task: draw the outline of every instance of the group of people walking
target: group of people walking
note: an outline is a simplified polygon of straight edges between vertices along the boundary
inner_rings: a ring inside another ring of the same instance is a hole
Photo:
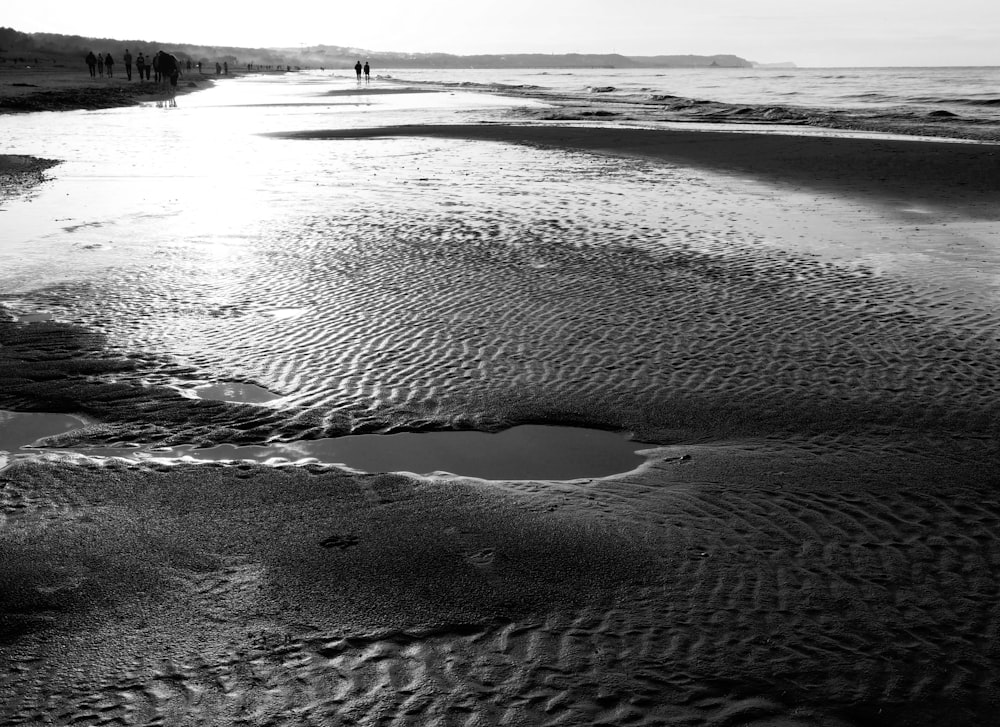
[[[109,78],[113,77],[116,62],[110,53],[95,55],[92,51],[87,54],[85,59],[91,77],[104,77],[105,72]],[[139,80],[149,80],[152,70],[152,59],[147,59],[141,51],[135,58],[135,67]],[[133,73],[133,57],[127,48],[122,59],[127,79],[132,81]]]
[[[95,77],[99,74],[103,78],[106,70],[109,77],[113,76],[114,61],[110,53],[106,54],[99,53],[95,56],[91,50],[85,58],[89,71],[90,77]]]
[[[150,80],[151,74],[155,74],[155,79],[158,83],[161,79],[161,70],[169,77],[173,85],[176,85],[177,77],[180,73],[180,64],[174,56],[159,51],[155,56],[145,57],[141,51],[134,59],[138,80]],[[85,59],[91,78],[104,77],[106,73],[109,78],[113,78],[116,62],[110,53],[100,53],[96,55],[90,50]],[[354,67],[359,83],[363,76],[366,83],[370,81],[370,67],[367,61],[362,65],[359,59]],[[128,49],[125,49],[122,59],[127,79],[131,81],[133,73],[133,57]],[[228,62],[220,63],[216,62],[216,75],[229,75]],[[161,56],[169,60],[169,68],[163,69],[156,59]],[[192,62],[187,59],[187,71],[191,70]],[[200,74],[202,65],[199,61],[197,67]],[[253,67],[250,63],[248,70]]]
[[[155,75],[155,81],[160,83],[161,75],[169,78],[172,85],[176,85],[177,77],[180,73],[180,65],[174,56],[159,51],[155,56],[145,56],[141,51],[134,59],[135,68],[139,80],[150,80],[151,75]],[[91,77],[105,77],[105,72],[110,79],[114,76],[114,69],[116,62],[110,53],[95,55],[92,51],[87,54],[85,59]],[[133,57],[128,49],[125,49],[122,59],[127,79],[132,81],[133,71]],[[186,65],[190,71],[191,65],[190,59]]]

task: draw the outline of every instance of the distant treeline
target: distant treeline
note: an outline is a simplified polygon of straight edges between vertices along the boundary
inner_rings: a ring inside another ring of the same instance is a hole
[[[23,33],[10,28],[0,28],[0,58],[7,60],[18,58],[69,61],[84,57],[88,51],[111,53],[118,57],[128,47],[135,55],[139,50],[149,53],[162,50],[176,54],[181,60],[210,64],[225,62],[234,67],[250,65],[266,67],[351,68],[357,60],[370,60],[375,67],[388,68],[698,68],[704,67],[751,68],[755,63],[734,55],[680,55],[628,56],[616,54],[540,54],[474,55],[463,56],[440,53],[421,54],[374,51],[346,47],[322,45],[313,47],[260,49],[217,46],[206,46],[148,40],[101,39],[46,33]]]
[[[10,28],[0,27],[0,62],[12,62],[17,61],[66,64],[81,63],[88,52],[112,54],[119,58],[127,47],[135,56],[140,50],[148,55],[160,50],[172,53],[183,62],[202,63],[213,67],[215,63],[227,63],[233,67],[250,65],[283,69],[289,66],[301,66],[298,61],[290,55],[268,49],[252,49],[228,47],[214,47],[149,40],[125,40],[76,36],[45,33],[23,33]]]

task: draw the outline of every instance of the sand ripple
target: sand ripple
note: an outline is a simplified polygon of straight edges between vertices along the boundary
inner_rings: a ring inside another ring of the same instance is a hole
[[[824,259],[795,244],[795,222],[808,223],[810,210],[797,210],[742,191],[732,181],[679,167],[513,147],[423,140],[364,140],[390,146],[357,162],[371,173],[371,187],[337,194],[338,175],[317,192],[300,185],[273,192],[281,210],[233,240],[205,238],[157,249],[165,257],[155,268],[114,270],[84,290],[50,290],[46,310],[60,303],[76,322],[105,331],[119,347],[170,354],[161,369],[142,373],[151,382],[177,384],[194,379],[249,381],[281,394],[284,416],[332,432],[404,425],[491,425],[543,418],[589,421],[644,430],[749,431],[865,424],[994,426],[1000,412],[996,313],[985,294],[960,301],[946,278],[917,277],[863,263]],[[335,154],[338,169],[345,151],[362,153],[353,141],[311,146]]]
[[[748,725],[981,724],[991,707],[996,658],[1000,510],[995,499],[964,485],[981,466],[882,448],[878,459],[858,447],[815,459],[761,443],[679,448],[687,458],[665,456],[654,470],[591,483],[522,483],[488,489],[460,482],[424,483],[397,476],[347,477],[319,470],[285,470],[265,478],[254,467],[151,471],[131,465],[60,467],[21,465],[4,489],[3,510],[20,514],[4,528],[0,579],[31,563],[46,563],[20,574],[21,606],[0,625],[21,632],[18,641],[0,647],[2,724],[202,723],[339,724],[637,724]],[[878,484],[858,481],[866,467]]]

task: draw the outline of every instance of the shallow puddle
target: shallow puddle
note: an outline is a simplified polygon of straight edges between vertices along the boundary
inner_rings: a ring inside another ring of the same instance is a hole
[[[411,472],[421,474],[441,472],[492,480],[564,480],[605,476],[630,471],[645,461],[636,451],[644,446],[619,433],[574,427],[523,425],[494,434],[473,431],[354,435],[316,440],[242,446],[225,444],[209,448],[186,446],[171,448],[83,448],[75,450],[58,450],[94,456],[119,457],[135,460],[184,458],[199,461],[248,460],[263,463],[310,461],[342,465],[361,472]],[[83,418],[71,415],[0,412],[0,451],[16,453],[44,438],[67,432],[85,425]],[[0,467],[6,458],[0,457]]]
[[[15,315],[15,321],[22,323],[47,322],[54,320],[54,316],[49,313],[32,313],[30,314],[25,314]]]
[[[205,400],[235,403],[260,404],[271,402],[282,397],[259,386],[235,382],[223,382],[219,383],[202,385],[188,391],[197,398]]]
[[[339,464],[364,472],[385,472],[400,471],[424,474],[443,472],[486,479],[553,479],[560,480],[605,476],[629,471],[642,464],[644,458],[635,451],[644,447],[619,433],[571,427],[524,425],[494,434],[470,431],[355,435],[335,438],[258,446],[223,445],[202,449],[180,447],[156,455],[172,457],[189,456],[199,460],[251,460],[262,462],[279,458],[292,461],[311,459],[326,463]]]
[[[69,414],[33,413],[12,412],[0,410],[0,451],[14,452],[22,447],[29,446],[41,439],[54,436],[83,427],[86,423],[84,419],[78,416]]]

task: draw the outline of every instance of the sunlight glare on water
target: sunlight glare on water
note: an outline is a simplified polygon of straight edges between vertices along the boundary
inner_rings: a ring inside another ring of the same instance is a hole
[[[315,187],[332,195],[342,204],[362,203],[369,195],[365,188],[384,186],[384,182],[364,173],[361,145],[341,145],[335,150],[261,137],[261,132],[414,122],[414,115],[431,122],[460,108],[491,109],[512,105],[510,100],[473,94],[435,93],[376,93],[343,78],[303,75],[295,77],[248,77],[227,81],[205,91],[179,97],[177,108],[137,107],[96,111],[33,114],[29,125],[14,117],[0,117],[5,142],[0,150],[64,160],[57,169],[58,189],[38,193],[30,204],[13,202],[4,213],[5,234],[0,246],[5,269],[0,276],[8,286],[17,279],[31,286],[87,277],[104,268],[157,262],[178,246],[195,246],[204,266],[227,270],[239,246],[274,219],[315,210]],[[418,153],[424,142],[396,143],[401,154]],[[359,93],[328,97],[331,90]]]

